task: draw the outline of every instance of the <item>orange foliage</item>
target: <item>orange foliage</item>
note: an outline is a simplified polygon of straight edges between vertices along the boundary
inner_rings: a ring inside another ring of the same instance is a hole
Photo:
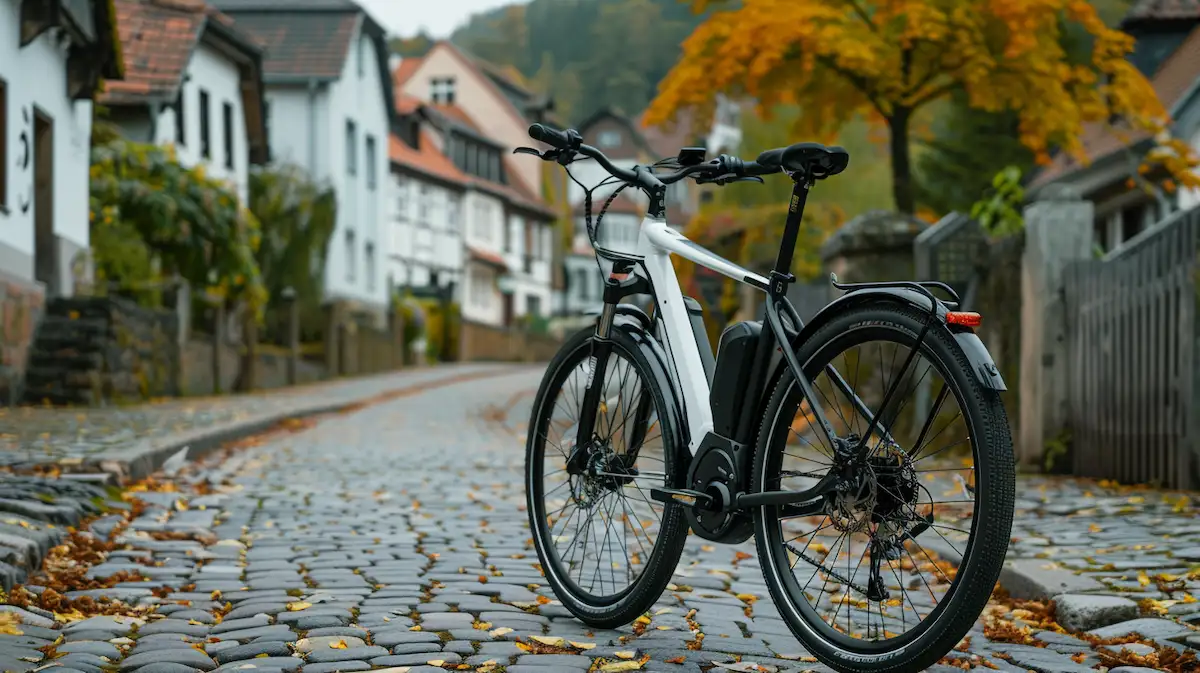
[[[1126,125],[1161,134],[1168,116],[1148,80],[1125,58],[1135,44],[1132,36],[1107,27],[1087,0],[795,0],[744,0],[738,9],[715,12],[684,42],[682,59],[663,81],[644,121],[651,125],[664,123],[682,109],[695,109],[700,118],[710,118],[716,92],[755,97],[764,112],[781,103],[796,103],[804,108],[795,132],[811,139],[828,139],[855,114],[878,115],[891,123],[907,124],[911,112],[954,91],[964,90],[972,107],[992,111],[1014,111],[1019,118],[1019,139],[1044,162],[1055,145],[1086,163],[1080,138],[1084,124],[1122,118]],[[1061,44],[1063,18],[1087,31],[1094,40],[1089,64],[1071,64]],[[1165,140],[1158,161],[1182,184],[1193,184],[1195,159]],[[702,10],[708,0],[692,0]]]

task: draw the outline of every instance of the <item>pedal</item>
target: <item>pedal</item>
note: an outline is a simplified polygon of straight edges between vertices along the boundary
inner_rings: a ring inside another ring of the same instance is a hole
[[[697,505],[706,506],[711,502],[711,497],[707,494],[702,492],[684,489],[651,488],[650,493],[651,499],[664,503],[669,503],[674,502],[693,506]]]

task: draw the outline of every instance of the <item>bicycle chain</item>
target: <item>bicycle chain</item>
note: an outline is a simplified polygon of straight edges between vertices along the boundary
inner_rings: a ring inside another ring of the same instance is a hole
[[[821,563],[809,557],[801,551],[796,550],[791,543],[784,543],[789,551],[796,554],[801,559],[814,566],[842,584],[856,590],[863,595],[867,595],[868,590],[841,575],[832,569],[825,566]]]

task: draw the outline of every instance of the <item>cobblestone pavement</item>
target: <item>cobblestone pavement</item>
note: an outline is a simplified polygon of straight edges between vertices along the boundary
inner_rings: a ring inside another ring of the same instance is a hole
[[[132,569],[179,591],[160,599],[138,581],[90,592],[158,606],[157,614],[145,620],[98,617],[62,626],[56,670],[97,672],[116,664],[121,672],[160,673],[237,670],[322,672],[379,669],[428,673],[455,667],[525,673],[585,671],[602,659],[608,666],[639,663],[639,670],[680,672],[705,670],[826,671],[799,646],[769,602],[751,543],[734,548],[690,539],[672,584],[642,625],[595,631],[572,619],[543,584],[526,526],[522,475],[524,427],[540,371],[528,370],[451,385],[326,418],[307,431],[281,436],[219,460],[215,455],[181,480],[225,485],[206,495],[186,496],[187,490],[138,494],[151,505],[118,539],[129,546],[88,571],[97,578]],[[956,659],[1005,671],[1071,672],[1096,670],[1102,664],[1119,673],[1145,673],[1149,668],[1117,667],[1161,647],[1177,652],[1196,642],[1188,591],[1200,594],[1200,581],[1186,577],[1198,543],[1193,510],[1176,496],[1045,479],[1024,480],[1013,557],[1028,566],[1029,596],[1043,590],[1081,594],[1059,601],[1059,621],[1076,629],[1097,629],[1088,636],[1065,634],[1025,604],[999,603],[989,611],[1007,628],[977,626]],[[0,635],[0,670],[27,671],[46,664],[38,647],[54,642],[61,631],[47,615],[22,613],[21,635]],[[532,654],[534,638],[570,646],[581,654]],[[1134,631],[1144,640],[1125,647],[1092,643]],[[92,529],[103,534],[119,517],[95,521]],[[706,635],[693,650],[694,626]],[[930,671],[958,670],[943,663]],[[1184,621],[1151,616],[1160,611]],[[214,619],[227,602],[232,610]]]
[[[174,399],[136,406],[81,409],[38,407],[0,408],[0,465],[16,468],[55,463],[70,465],[95,458],[134,457],[138,451],[183,434],[260,418],[307,411],[311,408],[351,404],[398,388],[456,374],[465,374],[504,369],[505,365],[455,365],[410,369],[379,375],[353,378],[245,395]]]

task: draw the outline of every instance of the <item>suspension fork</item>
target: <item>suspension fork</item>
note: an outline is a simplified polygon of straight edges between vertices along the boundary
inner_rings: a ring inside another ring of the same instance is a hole
[[[587,467],[587,462],[590,457],[600,403],[603,398],[607,365],[612,349],[611,333],[616,311],[616,302],[605,302],[591,344],[591,351],[588,361],[588,374],[580,412],[575,443],[567,462],[567,474],[581,474]]]

